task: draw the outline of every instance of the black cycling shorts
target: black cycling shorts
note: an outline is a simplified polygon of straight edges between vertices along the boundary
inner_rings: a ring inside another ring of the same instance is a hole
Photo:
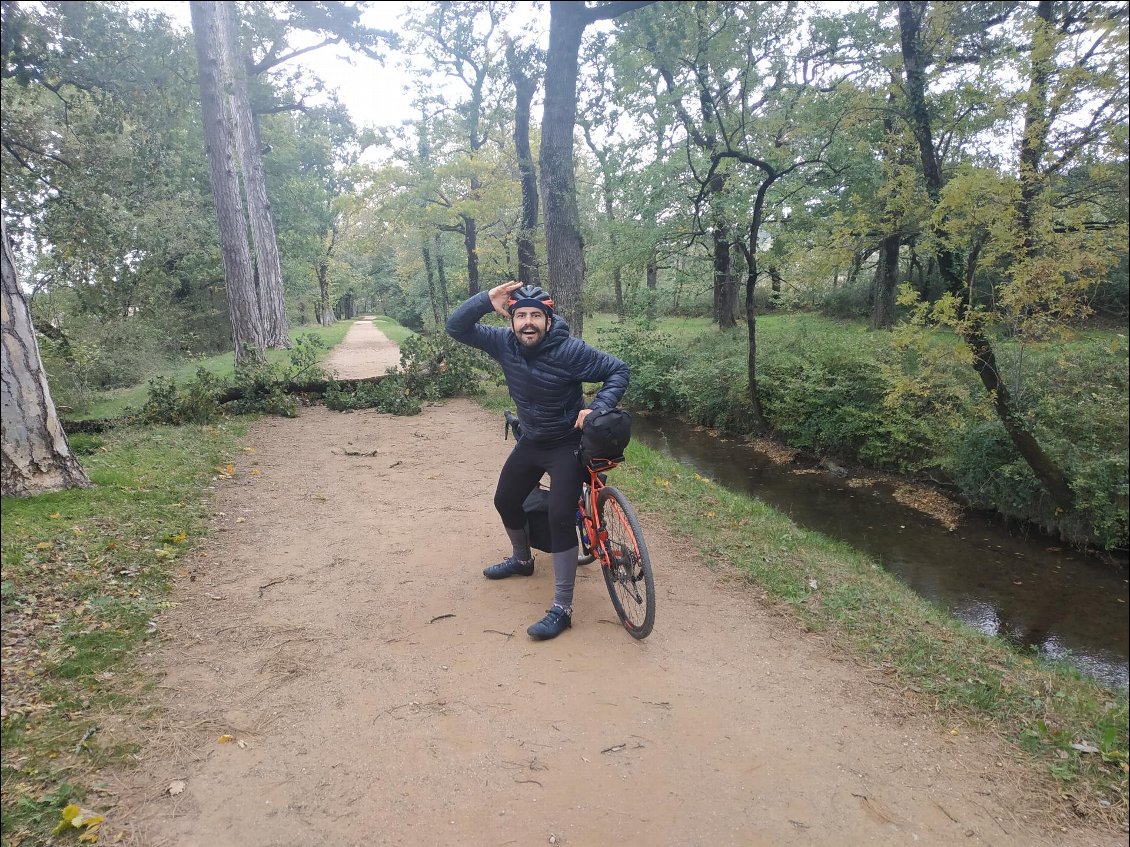
[[[577,455],[580,439],[580,429],[564,440],[545,444],[521,438],[508,457],[501,471],[494,499],[494,504],[506,528],[523,529],[527,523],[522,504],[546,472],[550,476],[549,519],[552,552],[562,552],[577,546],[576,523],[576,512],[585,474]]]

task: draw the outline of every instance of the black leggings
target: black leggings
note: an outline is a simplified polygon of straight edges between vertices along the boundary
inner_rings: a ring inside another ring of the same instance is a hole
[[[577,546],[576,523],[576,511],[585,473],[576,454],[580,439],[579,430],[574,438],[550,444],[540,444],[523,438],[518,441],[502,468],[493,502],[506,528],[520,530],[526,526],[526,516],[522,507],[525,499],[538,483],[545,472],[549,474],[551,482],[548,504],[552,552],[562,552]]]

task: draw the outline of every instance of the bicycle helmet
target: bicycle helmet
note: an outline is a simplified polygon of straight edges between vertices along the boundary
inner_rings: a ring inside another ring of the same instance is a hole
[[[524,285],[511,293],[507,302],[507,311],[512,315],[515,310],[522,307],[531,307],[538,308],[546,312],[547,316],[552,316],[554,304],[548,293],[538,286],[534,285]]]

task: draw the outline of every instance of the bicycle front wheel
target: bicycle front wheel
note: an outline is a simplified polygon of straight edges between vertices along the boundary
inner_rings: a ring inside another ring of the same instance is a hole
[[[651,562],[639,523],[633,508],[623,494],[613,487],[606,487],[599,492],[597,505],[602,527],[607,533],[607,561],[602,558],[602,571],[614,608],[627,631],[636,639],[643,639],[653,630],[655,615],[655,589]]]

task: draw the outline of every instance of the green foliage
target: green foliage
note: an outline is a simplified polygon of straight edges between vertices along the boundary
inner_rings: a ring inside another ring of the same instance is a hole
[[[1123,336],[1089,338],[1071,344],[1039,349],[1001,342],[999,362],[1025,418],[1046,449],[1067,470],[1077,499],[1071,513],[1058,512],[989,410],[972,370],[953,355],[962,346],[949,334],[861,333],[855,326],[807,317],[759,321],[758,387],[763,409],[776,434],[794,447],[908,475],[926,475],[951,481],[971,504],[1039,525],[1070,540],[1114,548],[1127,544],[1128,387],[1126,342]],[[686,420],[739,433],[751,432],[753,421],[749,406],[745,335],[708,329],[682,336],[620,324],[603,330],[602,346],[632,365],[627,403],[638,408],[675,414]]]
[[[96,716],[114,712],[137,691],[129,657],[153,633],[149,624],[167,603],[177,560],[206,533],[210,511],[205,494],[219,464],[226,463],[243,431],[229,424],[210,426],[121,428],[88,443],[100,442],[82,461],[94,486],[25,498],[2,498],[2,521],[5,712],[2,722],[4,844],[55,844],[48,836],[66,803],[86,797],[94,769],[108,764],[129,765],[124,749],[96,732]],[[33,637],[7,637],[15,633],[34,633]]]
[[[969,425],[953,453],[952,475],[975,503],[1055,529],[1069,539],[1092,541],[1110,549],[1127,544],[1128,506],[1128,465],[1130,458],[1126,437],[1130,422],[1126,337],[1117,335],[1107,343],[1088,342],[1034,350],[1018,345],[1002,346],[1002,370],[1010,374],[1018,409],[1049,454],[1065,469],[1075,494],[1075,506],[1067,515],[1056,510],[998,422]]]
[[[684,360],[683,352],[670,335],[626,326],[612,328],[603,344],[606,350],[629,364],[631,368],[630,385],[624,401],[639,408],[655,411],[682,412],[682,398],[684,394],[679,377],[679,369]]]
[[[325,395],[325,403],[327,407],[336,411],[348,411],[371,408],[389,414],[407,416],[419,414],[422,406],[419,396],[413,395],[403,374],[394,372],[387,375],[378,383],[363,383],[354,390],[350,391],[343,388],[336,383],[332,383]]]
[[[294,418],[297,412],[297,401],[286,392],[290,385],[325,377],[316,365],[326,346],[320,336],[312,333],[297,336],[287,363],[256,361],[250,357],[235,368],[233,379],[224,378],[203,366],[198,367],[194,378],[181,389],[172,377],[158,376],[149,382],[148,397],[138,416],[145,423],[176,425],[214,421],[222,415],[236,415],[262,413]],[[229,388],[237,389],[238,398],[222,406],[219,402],[220,395]]]
[[[223,383],[213,374],[201,366],[196,373],[196,377],[181,390],[171,377],[158,376],[148,382],[148,398],[142,407],[139,416],[142,421],[152,424],[181,425],[187,423],[204,423],[216,420],[221,412],[216,397]]]
[[[474,393],[477,386],[475,367],[484,364],[482,355],[473,349],[457,342],[444,333],[430,337],[416,335],[404,340],[400,348],[401,359],[400,370],[409,393],[424,400],[433,401],[458,395]]]
[[[443,335],[432,337],[413,335],[401,342],[401,365],[376,384],[361,383],[355,391],[348,391],[335,381],[327,391],[325,399],[327,407],[340,411],[369,408],[396,415],[412,415],[420,413],[422,402],[433,402],[443,398],[478,393],[477,369],[487,365],[482,354]]]

